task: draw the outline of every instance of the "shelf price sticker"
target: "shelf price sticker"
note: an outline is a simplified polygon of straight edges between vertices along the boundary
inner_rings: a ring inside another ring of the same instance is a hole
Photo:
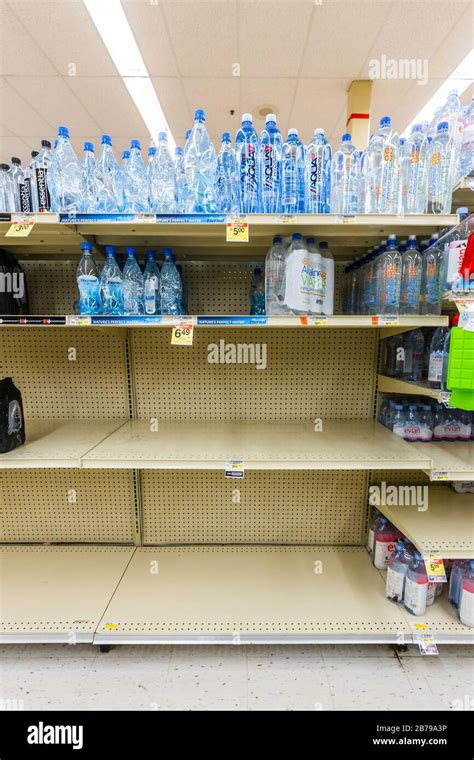
[[[33,220],[24,221],[20,220],[15,220],[10,226],[7,232],[6,231],[5,237],[26,237],[30,234],[35,223],[35,221]]]
[[[449,473],[445,471],[441,471],[433,470],[431,473],[431,481],[448,481],[450,480],[449,476]]]
[[[66,316],[66,326],[91,326],[91,316],[83,316],[79,315],[79,316],[72,315],[70,316]]]
[[[287,214],[285,215],[281,215],[277,218],[277,222],[283,224],[294,224],[296,221],[295,216],[291,214]]]
[[[193,345],[193,336],[194,324],[191,322],[184,322],[179,322],[172,326],[171,345],[185,346],[189,346]]]
[[[119,624],[117,623],[105,623],[103,627],[105,631],[114,631],[118,629],[119,628]]]
[[[413,625],[414,631],[414,638],[419,647],[420,655],[437,656],[439,653],[434,637],[429,631],[427,623],[418,623]]]
[[[301,326],[327,326],[328,324],[327,316],[323,315],[316,316],[302,316],[299,318]]]
[[[440,583],[447,582],[446,572],[443,559],[439,554],[439,552],[430,552],[422,557],[423,558],[429,582],[434,583]]]
[[[338,223],[347,224],[352,224],[356,222],[356,216],[354,215],[340,215],[336,217]]]
[[[444,391],[440,393],[439,399],[440,403],[444,404],[447,407],[449,407],[449,403],[451,398],[451,392],[449,391]]]
[[[249,242],[249,224],[246,217],[227,217],[226,228],[226,242]]]
[[[244,469],[244,464],[242,460],[233,460],[225,462],[225,477],[233,479],[243,479],[245,470]]]

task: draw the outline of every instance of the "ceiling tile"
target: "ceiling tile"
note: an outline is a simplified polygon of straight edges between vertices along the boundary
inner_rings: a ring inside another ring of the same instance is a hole
[[[24,165],[30,160],[31,148],[27,142],[15,136],[0,136],[0,162],[10,164],[12,155],[19,157]]]
[[[241,78],[241,90],[242,110],[253,114],[255,127],[259,132],[263,129],[266,119],[258,114],[258,109],[264,106],[275,109],[279,127],[285,134],[290,126],[295,126],[289,123],[290,116],[297,87],[297,80],[293,78],[283,79],[284,78],[260,79]],[[242,114],[238,113],[239,120]]]
[[[20,22],[31,35],[60,73],[66,76],[73,70],[77,76],[96,76],[99,72],[102,77],[116,75],[117,71],[97,30],[82,0],[70,0],[59,2],[52,0],[10,0],[9,5],[14,11]]]
[[[298,82],[293,110],[290,117],[291,123],[290,127],[295,127],[299,129],[301,139],[306,143],[310,141],[315,129],[322,127],[329,136],[332,132],[343,108],[345,113],[345,107],[350,79],[334,79],[330,80],[320,79],[302,78]]]
[[[220,143],[221,133],[229,130],[234,136],[240,125],[240,91],[239,78],[232,78],[226,79],[205,79],[183,78],[183,85],[192,115],[196,108],[203,108],[206,113],[206,126],[215,143]],[[192,119],[187,128],[191,128],[193,124]],[[235,111],[234,115],[229,114],[231,109]]]
[[[0,75],[22,75],[41,76],[54,75],[58,73],[48,58],[19,21],[11,8],[6,2],[1,2],[0,7]]]
[[[161,78],[153,77],[152,80],[155,90],[159,99],[177,145],[184,145],[184,139],[185,131],[192,127],[194,110],[188,106],[185,90],[183,86],[183,80],[176,78]]]
[[[208,76],[213,77],[227,77],[232,75],[234,63],[239,62],[237,40],[237,16],[235,0],[199,0],[198,4],[195,0],[161,0],[160,4],[163,9],[179,73],[186,77]]]
[[[0,78],[0,101],[2,104],[2,109],[1,118],[6,127],[19,137],[35,134],[40,135],[39,139],[46,137],[54,133],[54,126],[48,121],[35,111],[33,107],[7,82],[5,78]]]
[[[70,87],[84,107],[89,113],[94,115],[94,119],[103,133],[111,134],[128,135],[132,138],[148,135],[148,131],[139,113],[122,80],[118,75],[114,77],[69,77],[68,82]]]
[[[162,8],[159,3],[149,2],[137,2],[137,0],[122,0],[123,7],[150,76],[166,76],[175,77],[179,74],[171,44],[169,38]]]

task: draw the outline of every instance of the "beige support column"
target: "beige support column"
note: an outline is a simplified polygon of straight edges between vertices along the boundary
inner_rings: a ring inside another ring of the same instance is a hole
[[[346,131],[352,135],[352,141],[354,145],[358,150],[362,150],[366,148],[368,144],[370,131],[370,114],[372,87],[372,80],[353,80],[348,91]]]

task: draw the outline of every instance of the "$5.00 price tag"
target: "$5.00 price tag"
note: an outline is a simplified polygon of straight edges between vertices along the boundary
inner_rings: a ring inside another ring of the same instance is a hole
[[[436,582],[441,583],[447,581],[446,573],[443,560],[437,552],[431,552],[423,557],[429,582]]]
[[[30,234],[33,227],[35,223],[34,221],[14,221],[9,228],[5,235],[7,237],[26,237]]]
[[[193,344],[193,331],[194,325],[190,322],[181,322],[183,323],[178,323],[173,326],[171,338],[171,345],[189,346]]]
[[[226,242],[249,242],[249,226],[248,221],[244,218],[237,219],[228,219],[226,225]]]

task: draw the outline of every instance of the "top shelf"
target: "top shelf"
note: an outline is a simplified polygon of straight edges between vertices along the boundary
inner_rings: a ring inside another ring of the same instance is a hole
[[[11,250],[22,256],[60,256],[76,254],[83,239],[89,239],[98,246],[113,245],[120,247],[132,244],[141,249],[151,245],[172,246],[183,260],[205,260],[229,255],[233,260],[245,259],[267,251],[274,234],[288,237],[295,231],[315,235],[321,239],[327,239],[336,257],[345,258],[378,242],[392,232],[402,237],[411,234],[425,235],[458,224],[457,215],[358,215],[352,216],[300,214],[290,215],[255,214],[246,216],[249,226],[249,243],[226,243],[227,216],[220,214],[210,215],[93,215],[24,214],[12,216],[35,221],[28,237],[5,237],[11,223],[9,218],[0,222],[0,247]]]

